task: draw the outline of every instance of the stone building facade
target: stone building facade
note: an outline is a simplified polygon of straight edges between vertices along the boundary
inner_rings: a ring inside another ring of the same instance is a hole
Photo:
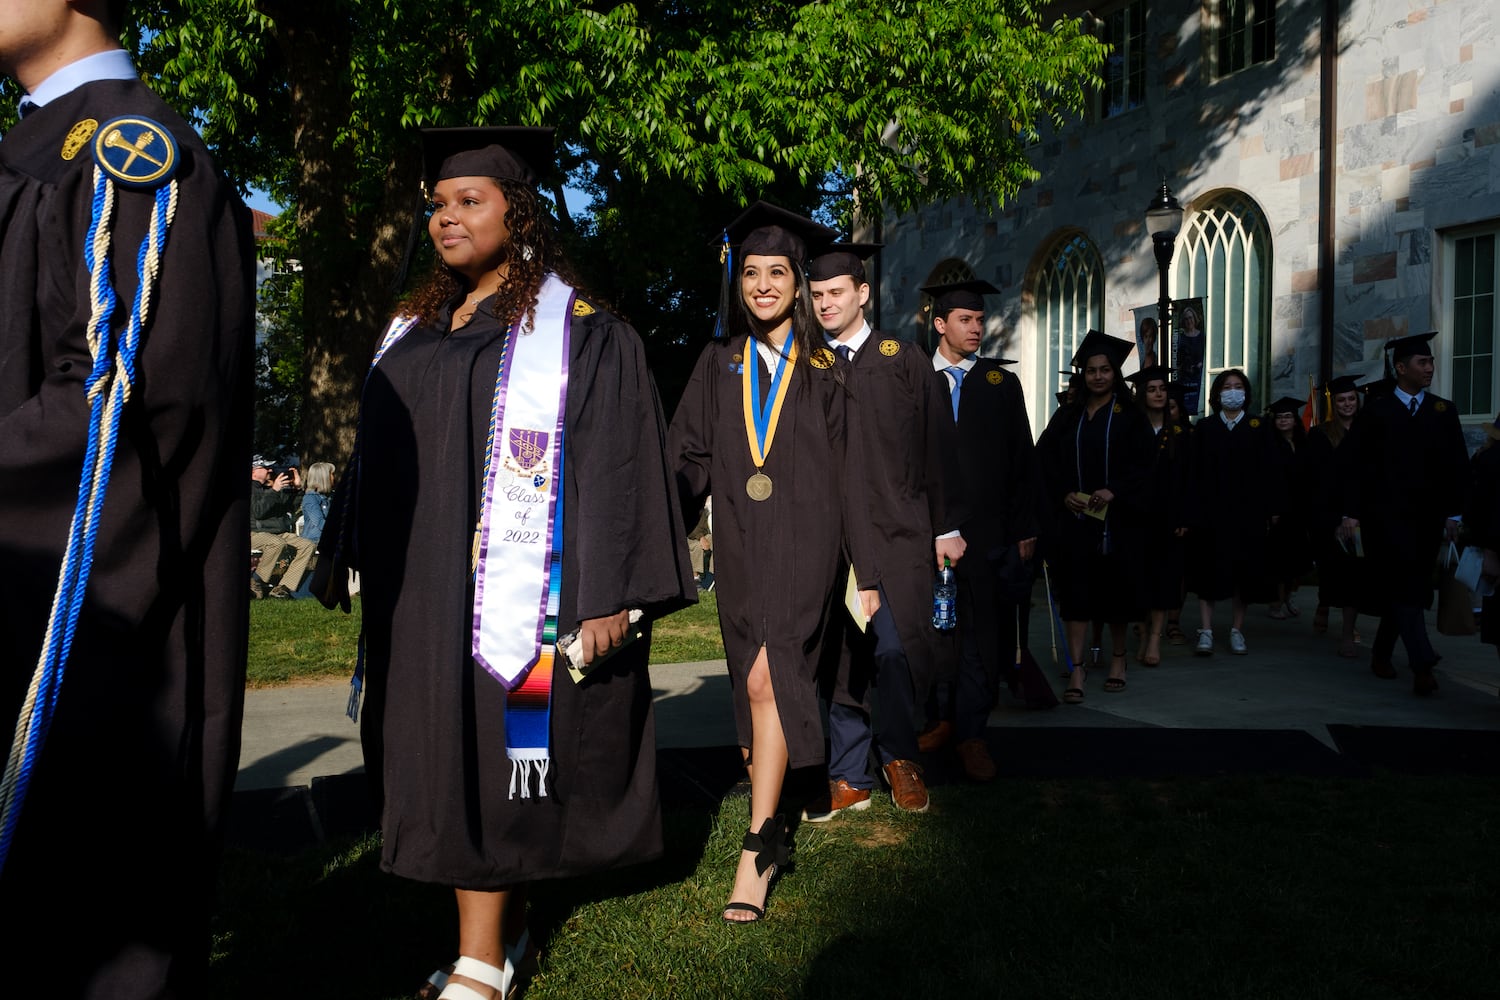
[[[1076,342],[1090,326],[1128,338],[1158,301],[1158,269],[1144,225],[1144,207],[1164,181],[1187,210],[1168,278],[1173,299],[1201,298],[1209,345],[1203,379],[1231,365],[1248,369],[1258,401],[1309,394],[1309,381],[1346,373],[1379,376],[1386,338],[1437,329],[1437,392],[1456,399],[1471,428],[1493,418],[1500,405],[1496,244],[1500,228],[1500,7],[1491,0],[1119,0],[1091,12],[1117,47],[1098,104],[1087,119],[1041,139],[1029,152],[1040,177],[1000,210],[960,200],[881,220],[878,303],[880,324],[919,341],[930,336],[922,285],[965,275],[989,280],[1002,291],[990,299],[985,354],[1016,359],[1037,431],[1055,408],[1052,397]],[[1082,3],[1055,4],[1058,13],[1083,14]]]

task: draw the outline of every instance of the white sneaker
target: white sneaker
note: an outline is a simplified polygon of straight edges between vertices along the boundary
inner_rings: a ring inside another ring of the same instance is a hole
[[[1198,631],[1198,638],[1195,650],[1195,655],[1204,656],[1212,655],[1214,650],[1213,635],[1212,629],[1200,629]]]
[[[1240,655],[1244,655],[1248,653],[1248,648],[1243,635],[1239,629],[1232,628],[1230,631],[1230,647],[1233,654]]]

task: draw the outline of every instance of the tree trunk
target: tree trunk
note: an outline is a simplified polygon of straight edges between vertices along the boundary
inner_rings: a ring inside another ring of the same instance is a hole
[[[287,67],[296,170],[299,249],[303,262],[304,384],[300,448],[303,462],[330,461],[344,468],[353,450],[360,391],[366,369],[394,302],[393,279],[399,267],[416,198],[409,185],[415,183],[417,158],[413,150],[396,158],[374,199],[362,199],[353,169],[340,166],[353,161],[355,153],[338,145],[338,138],[351,119],[352,100],[346,75],[350,60],[352,24],[348,12],[321,4],[282,1],[263,5],[274,18],[276,38]]]

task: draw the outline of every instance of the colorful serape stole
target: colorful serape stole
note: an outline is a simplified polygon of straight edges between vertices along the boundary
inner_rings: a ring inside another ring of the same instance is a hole
[[[531,798],[531,778],[535,777],[539,797],[547,796],[546,783],[550,762],[550,704],[555,665],[562,570],[563,533],[563,504],[558,502],[554,519],[548,590],[540,656],[520,686],[509,691],[505,711],[506,753],[513,762],[509,798]],[[562,481],[561,447],[555,474],[560,489]]]

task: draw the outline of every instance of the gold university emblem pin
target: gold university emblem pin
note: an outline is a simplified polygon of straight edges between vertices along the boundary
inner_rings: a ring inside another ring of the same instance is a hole
[[[899,353],[900,347],[899,342],[893,339],[885,339],[879,345],[879,350],[881,354],[888,357],[894,356]]]
[[[835,358],[833,353],[826,348],[818,348],[811,355],[809,360],[811,365],[820,369],[828,369],[833,367]]]
[[[98,128],[97,120],[90,118],[81,120],[73,125],[64,140],[60,155],[63,160],[70,161],[86,146]]]
[[[577,298],[574,303],[573,312],[573,317],[585,317],[593,314],[596,310],[591,304],[581,298]]]
[[[999,385],[1003,380],[1003,373],[997,370],[992,370],[986,374],[986,379],[990,384]]]

